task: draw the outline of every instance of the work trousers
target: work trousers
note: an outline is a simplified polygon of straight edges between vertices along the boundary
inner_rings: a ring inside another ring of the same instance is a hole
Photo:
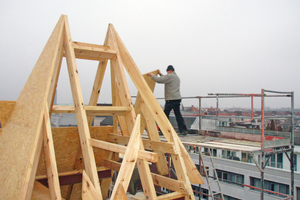
[[[187,129],[187,128],[184,120],[180,111],[180,109],[181,99],[179,100],[168,100],[165,102],[165,106],[164,111],[166,115],[168,118],[169,120],[169,115],[172,109],[173,110],[174,110],[175,115],[179,130],[180,134],[181,133],[188,130]]]

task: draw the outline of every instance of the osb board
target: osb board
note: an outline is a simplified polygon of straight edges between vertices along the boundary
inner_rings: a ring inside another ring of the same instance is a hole
[[[9,199],[13,199],[30,198],[33,185],[34,177],[32,172],[35,171],[37,164],[36,157],[39,153],[41,141],[40,133],[42,125],[44,111],[53,74],[53,61],[58,57],[59,42],[63,35],[62,32],[64,24],[62,20],[59,20],[39,58],[19,96],[14,109],[13,110],[4,127],[0,136],[0,169],[1,173],[0,180],[1,185],[0,190],[0,199],[6,198]]]
[[[63,172],[73,171],[74,169],[76,160],[80,146],[78,130],[77,127],[62,127],[58,128],[52,128],[53,139],[54,143],[55,154],[56,158],[58,173]],[[106,140],[108,134],[113,132],[113,128],[110,126],[104,126],[102,127],[91,127],[91,137],[95,139]],[[38,168],[36,175],[45,175],[46,171],[43,150],[40,157]],[[97,166],[98,166],[100,162],[100,158],[107,152],[98,148],[94,148],[94,152]]]
[[[4,126],[14,107],[16,102],[14,101],[0,101],[0,121],[1,127],[5,127]]]
[[[62,127],[58,128],[52,128],[52,132],[54,144],[56,160],[57,164],[58,172],[64,172],[73,171],[74,169],[78,151],[80,147],[79,136],[77,127]],[[101,127],[91,127],[91,137],[95,139],[106,140],[108,134],[113,132],[113,128],[110,126],[103,126]],[[72,189],[71,199],[76,200],[81,198],[81,183],[73,184],[73,191]],[[43,150],[40,157],[38,168],[37,171],[37,175],[46,175],[44,156]],[[98,148],[94,148],[95,159],[98,167],[101,159],[100,158],[107,152]],[[61,194],[63,198],[66,198],[69,190],[70,185],[61,186]],[[82,162],[82,168],[84,165]]]

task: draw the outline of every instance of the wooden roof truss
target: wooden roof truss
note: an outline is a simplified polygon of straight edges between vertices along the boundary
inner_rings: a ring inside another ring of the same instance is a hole
[[[51,199],[63,199],[59,180],[62,175],[61,165],[62,159],[58,158],[58,147],[54,147],[58,140],[53,138],[74,133],[78,129],[80,147],[76,153],[76,162],[73,166],[74,170],[83,168],[82,171],[63,173],[82,173],[82,199],[105,199],[106,197],[111,178],[100,180],[97,173],[101,167],[119,172],[112,194],[111,199],[127,199],[126,192],[135,166],[137,165],[145,196],[149,199],[174,199],[178,198],[195,199],[190,183],[203,184],[203,180],[200,174],[153,94],[155,82],[140,72],[112,24],[109,24],[105,41],[103,46],[72,41],[67,16],[62,15],[52,33],[18,99],[12,107],[7,120],[3,126],[0,136],[0,199],[30,199],[36,197],[44,198],[38,192],[49,191]],[[76,62],[76,58],[99,61],[92,92],[88,106],[84,105]],[[66,58],[68,71],[74,104],[73,106],[53,106],[53,102],[63,57]],[[97,102],[100,92],[108,60],[110,61],[112,96],[112,107],[97,106]],[[50,113],[75,113],[77,121],[77,128],[51,128],[50,121]],[[101,116],[113,115],[114,126],[108,131],[104,131],[103,136],[92,137],[93,132],[101,129],[101,127],[91,127],[94,115]],[[139,91],[134,108],[125,77],[124,67]],[[44,155],[45,167],[49,186],[46,190],[35,181],[39,179],[37,174],[41,174],[39,170],[43,164],[42,155]],[[171,154],[178,180],[166,177],[168,169],[164,153]],[[154,185],[158,185],[175,191],[167,195],[157,196]],[[157,122],[167,141],[161,143],[156,126]],[[150,172],[149,162],[156,163],[159,174]],[[141,134],[146,127],[149,139],[142,139]],[[117,162],[119,153],[124,154],[122,163]],[[82,156],[85,165],[81,167],[79,160]],[[72,195],[69,190],[65,198],[69,199]],[[101,149],[102,153],[96,153],[96,149]],[[118,126],[122,133],[118,135]],[[40,154],[43,145],[44,154]],[[69,159],[71,155],[64,158]],[[71,148],[71,144],[66,148]]]

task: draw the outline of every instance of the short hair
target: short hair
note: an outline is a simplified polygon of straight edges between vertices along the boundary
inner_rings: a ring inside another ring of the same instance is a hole
[[[174,71],[175,71],[174,67],[171,65],[169,65],[166,70],[167,71],[171,71],[169,70]]]

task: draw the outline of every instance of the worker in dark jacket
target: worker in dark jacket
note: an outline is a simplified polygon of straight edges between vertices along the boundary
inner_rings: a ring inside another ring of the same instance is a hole
[[[148,76],[151,76],[152,79],[158,83],[162,83],[165,84],[165,106],[164,111],[167,117],[169,118],[169,114],[173,108],[175,115],[179,130],[179,131],[182,135],[186,135],[188,133],[186,125],[184,120],[180,111],[181,98],[180,91],[180,80],[175,71],[174,67],[170,64],[167,68],[167,75],[163,75],[159,70],[158,73],[161,77],[154,75],[152,72],[148,73]]]

